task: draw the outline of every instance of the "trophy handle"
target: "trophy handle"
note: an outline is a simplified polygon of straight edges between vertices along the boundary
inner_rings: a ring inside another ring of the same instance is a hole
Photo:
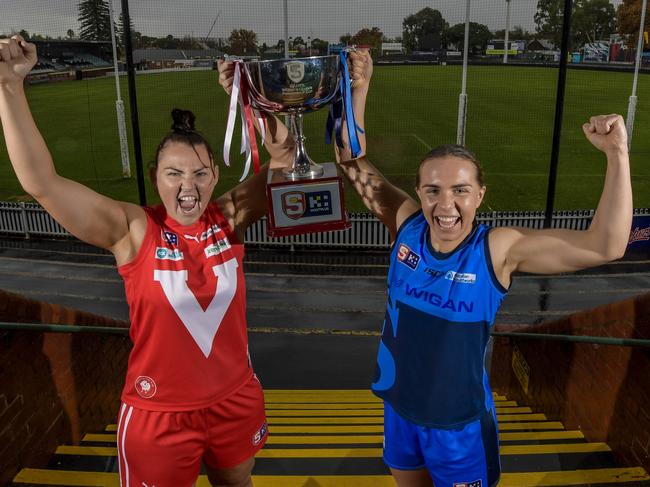
[[[303,117],[302,113],[291,112],[289,115],[291,131],[294,136],[296,144],[294,155],[294,160],[292,168],[286,168],[282,171],[285,178],[290,180],[307,179],[311,179],[319,177],[323,175],[324,171],[323,167],[313,162],[309,157],[306,151],[305,144],[306,138],[303,131]]]

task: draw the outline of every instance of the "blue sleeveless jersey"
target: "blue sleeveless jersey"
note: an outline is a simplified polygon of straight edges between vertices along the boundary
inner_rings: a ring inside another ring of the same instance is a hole
[[[488,226],[476,225],[470,234],[454,251],[444,254],[436,252],[430,244],[429,226],[421,210],[407,219],[400,228],[391,253],[388,277],[388,296],[386,313],[378,355],[378,362],[372,389],[375,394],[387,401],[398,414],[415,423],[434,428],[448,429],[460,427],[479,418],[491,400],[490,392],[484,367],[484,354],[494,318],[507,291],[497,280],[493,270],[488,247]]]

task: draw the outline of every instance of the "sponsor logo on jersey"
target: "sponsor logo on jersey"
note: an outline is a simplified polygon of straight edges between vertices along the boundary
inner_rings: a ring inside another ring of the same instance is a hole
[[[222,253],[224,251],[231,248],[230,242],[226,239],[221,239],[210,245],[203,250],[208,258]]]
[[[260,428],[258,430],[252,437],[252,444],[254,445],[258,445],[263,439],[266,435],[268,431],[268,427],[266,422],[264,422]]]
[[[221,229],[217,224],[213,225],[207,230],[199,235],[198,233],[194,235],[185,234],[184,239],[196,241],[198,243],[207,240],[211,236],[221,231]]]
[[[163,247],[157,247],[155,253],[155,258],[161,260],[167,260],[178,261],[183,260],[183,253],[176,249],[171,249]]]
[[[157,387],[155,381],[151,378],[147,376],[139,376],[135,382],[135,388],[137,393],[142,397],[146,399],[153,397],[157,391]]]
[[[428,267],[426,268],[425,269],[425,273],[435,278],[440,277],[446,274],[446,272],[437,270]]]
[[[407,282],[406,287],[406,295],[411,296],[417,299],[425,302],[433,306],[443,309],[449,309],[455,312],[473,312],[474,301],[468,302],[461,300],[455,301],[452,299],[445,299],[441,296],[435,293],[415,287],[411,287]]]
[[[397,254],[398,260],[409,267],[414,270],[416,269],[418,265],[420,260],[420,256],[416,253],[412,251],[409,247],[404,244],[400,244]]]
[[[207,230],[200,235],[200,241],[204,241],[208,239],[211,236],[221,231],[221,229],[217,224],[213,225]]]
[[[175,233],[166,231],[162,231],[162,237],[165,242],[171,245],[178,245],[178,237]]]
[[[445,279],[460,283],[473,284],[476,282],[476,274],[470,273],[461,273],[454,271],[449,270],[445,275]]]
[[[333,212],[331,191],[325,191],[303,192],[297,191],[282,193],[281,199],[282,205],[282,209],[285,215],[292,219],[298,219],[304,217],[311,217],[323,215],[331,215]]]
[[[472,482],[465,482],[455,483],[454,482],[453,487],[482,487],[482,480],[479,479]]]

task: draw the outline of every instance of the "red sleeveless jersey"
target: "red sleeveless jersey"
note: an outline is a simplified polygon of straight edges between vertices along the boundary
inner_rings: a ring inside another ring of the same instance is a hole
[[[215,202],[211,202],[198,222],[189,226],[181,225],[168,216],[163,205],[145,209],[147,216],[146,234],[141,247],[134,260],[117,268],[124,281],[131,322],[130,333],[134,346],[130,354],[122,401],[137,408],[159,411],[180,411],[207,407],[224,398],[246,383],[253,373],[249,358],[246,324],[246,293],[243,269],[244,246],[239,241]]]

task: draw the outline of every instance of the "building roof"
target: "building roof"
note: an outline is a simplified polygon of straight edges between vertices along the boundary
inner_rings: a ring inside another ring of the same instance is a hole
[[[196,49],[194,50],[183,50],[187,58],[216,58],[223,57],[224,53],[216,49]]]
[[[555,48],[554,44],[550,40],[544,39],[531,39],[526,46],[527,50],[535,51],[552,50]]]
[[[221,51],[214,49],[201,50],[159,49],[137,49],[133,51],[133,59],[135,64],[145,61],[153,61],[176,60],[202,58],[217,58],[224,55]]]

